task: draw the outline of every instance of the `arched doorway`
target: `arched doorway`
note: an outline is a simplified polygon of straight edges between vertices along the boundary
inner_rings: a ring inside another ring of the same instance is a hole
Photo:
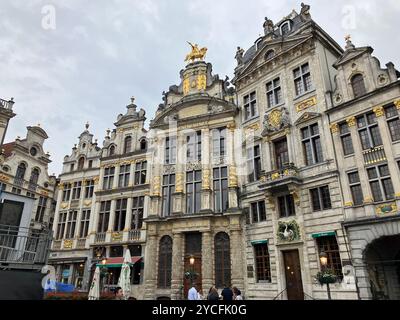
[[[367,246],[364,252],[364,260],[367,270],[368,279],[373,300],[400,300],[400,235],[395,235],[391,236],[382,237],[374,241]]]

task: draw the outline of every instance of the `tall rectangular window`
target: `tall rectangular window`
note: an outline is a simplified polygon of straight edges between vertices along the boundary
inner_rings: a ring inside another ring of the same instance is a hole
[[[367,150],[379,146],[383,145],[375,113],[373,111],[372,113],[366,114],[357,118],[357,122],[358,130],[363,150]]]
[[[212,135],[213,137],[213,156],[216,157],[221,156],[225,156],[226,154],[226,128],[221,128],[217,129],[213,129]]]
[[[113,184],[115,171],[115,167],[107,167],[109,168],[105,168],[104,173],[103,186],[103,190],[109,190],[113,188]]]
[[[342,265],[340,256],[339,247],[335,236],[327,236],[323,237],[317,238],[318,253],[326,252],[327,256],[327,268],[331,269],[336,275],[339,279],[343,279],[342,269]]]
[[[144,203],[144,198],[145,197],[142,196],[138,197],[134,197],[133,200],[132,215],[131,226],[131,230],[138,230],[142,228],[143,221]]]
[[[187,135],[187,160],[188,162],[197,161],[201,161],[201,131],[198,131]]]
[[[275,160],[277,169],[282,169],[289,164],[289,154],[288,149],[287,138],[285,138],[274,142]]]
[[[317,188],[313,189],[310,190],[313,210],[314,211],[328,210],[332,208],[329,187],[327,186]]]
[[[284,217],[294,216],[296,215],[294,202],[293,195],[289,194],[287,195],[286,195],[278,197],[278,200],[279,214],[281,218]]]
[[[127,206],[127,200],[126,198],[124,199],[118,199],[116,202],[115,218],[114,223],[114,231],[123,231],[125,227],[126,214]]]
[[[76,181],[78,182],[74,182],[72,192],[72,200],[76,200],[80,199],[82,183],[82,181]]]
[[[348,124],[346,122],[339,125],[340,136],[342,144],[343,152],[345,156],[352,154],[354,154],[354,151],[352,139]]]
[[[71,183],[64,183],[63,186],[63,190],[62,201],[64,202],[68,202],[70,200],[71,194]]]
[[[90,219],[91,210],[83,210],[82,213],[81,218],[81,222],[79,236],[81,238],[86,238],[88,234],[89,229]]]
[[[256,93],[255,91],[243,97],[243,104],[244,116],[244,120],[247,120],[257,116],[258,112],[257,111],[257,104]]]
[[[57,231],[56,238],[58,240],[63,239],[65,231],[67,216],[68,213],[66,212],[60,212],[59,215],[59,219],[57,227]]]
[[[141,185],[146,183],[147,165],[147,161],[140,161],[142,162],[137,162],[135,165],[135,185]]]
[[[214,168],[213,171],[214,207],[214,211],[219,213],[226,212],[229,206],[228,199],[228,178],[227,167],[220,167],[218,168]]]
[[[392,141],[399,141],[400,139],[400,119],[398,109],[393,105],[390,106],[385,108],[385,111],[387,122],[389,129],[391,135]]]
[[[255,145],[257,146],[252,147],[247,150],[247,160],[248,174],[248,178],[249,182],[253,182],[258,181],[261,177],[261,156],[260,145]]]
[[[266,216],[265,201],[261,201],[253,203],[250,204],[251,216],[251,223],[257,223],[261,222],[266,221]]]
[[[104,233],[108,231],[109,218],[110,214],[111,205],[111,201],[102,201],[100,205],[100,209],[99,216],[97,232],[100,233]]]
[[[320,137],[318,124],[313,124],[301,130],[302,134],[302,138],[303,150],[305,157],[306,164],[309,165],[320,163],[323,161],[323,156]]]
[[[86,181],[85,192],[85,198],[88,199],[93,197],[95,183],[94,180],[88,180]]]
[[[369,178],[369,181],[374,200],[376,202],[387,200],[393,200],[395,196],[393,195],[395,194],[390,174],[388,165],[385,164],[367,169],[367,173]]]
[[[176,137],[172,136],[171,137],[167,137],[165,141],[165,164],[175,164],[176,162],[176,153],[177,149],[176,142]]]
[[[348,178],[354,206],[355,205],[362,205],[363,203],[363,195],[362,188],[358,171],[354,172],[352,172],[348,174]]]
[[[35,217],[35,221],[42,222],[43,222],[43,220],[47,205],[47,200],[48,198],[41,196],[40,195],[38,205]]]
[[[279,77],[271,81],[266,84],[267,95],[268,107],[271,108],[282,103],[282,91],[281,86],[280,79]]]
[[[67,228],[65,238],[68,239],[73,239],[75,236],[75,231],[77,220],[77,212],[75,209],[74,211],[70,211],[68,214]]]
[[[129,164],[125,164],[127,165],[121,165],[120,168],[119,178],[118,183],[118,187],[127,187],[129,186],[130,174],[131,165]]]
[[[195,213],[199,213],[201,208],[201,198],[202,176],[202,170],[197,170],[195,171],[187,172],[186,175],[186,213],[191,214]]]
[[[175,174],[171,174],[169,175],[164,175],[163,177],[162,194],[162,217],[166,217],[170,216],[173,211],[173,194],[175,191]]]
[[[257,282],[271,282],[270,256],[269,253],[268,248],[268,244],[264,243],[266,244],[258,244],[254,245],[254,251],[256,268],[256,276]]]
[[[294,81],[296,93],[297,96],[301,95],[312,90],[312,83],[309,65],[308,62],[300,67],[296,68],[293,72],[294,76]]]

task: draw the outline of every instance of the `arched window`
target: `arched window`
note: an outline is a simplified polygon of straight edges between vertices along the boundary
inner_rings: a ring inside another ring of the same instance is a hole
[[[38,168],[34,168],[31,173],[31,176],[29,182],[32,184],[37,184],[39,177],[39,170]]]
[[[268,50],[265,55],[265,60],[269,60],[273,58],[275,55],[275,51],[273,50]]]
[[[78,170],[82,170],[84,166],[85,159],[86,158],[83,157],[79,158],[78,163]]]
[[[16,175],[16,179],[18,179],[23,180],[25,175],[26,169],[26,165],[24,163],[20,163],[17,169]]]
[[[351,80],[351,84],[353,89],[354,97],[356,98],[361,96],[365,94],[366,92],[365,84],[364,81],[364,77],[360,74],[356,74],[358,75],[353,76]]]
[[[131,152],[132,142],[132,138],[133,137],[129,136],[125,138],[124,147],[124,153],[128,153]]]
[[[231,279],[231,269],[230,246],[230,240],[229,235],[224,232],[219,232],[221,233],[216,234],[214,241],[215,255],[215,281],[217,288],[221,288],[226,285],[230,285]]]
[[[115,147],[113,144],[111,147],[110,145],[109,152],[109,156],[111,156],[115,154]]]
[[[142,139],[140,142],[140,150],[146,150],[147,148],[147,144],[145,139]]]
[[[159,246],[159,250],[158,273],[158,288],[171,288],[172,262],[172,240],[170,236],[165,236],[161,238]]]

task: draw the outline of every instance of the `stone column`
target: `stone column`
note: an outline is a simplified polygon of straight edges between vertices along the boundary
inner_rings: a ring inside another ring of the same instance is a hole
[[[227,150],[228,158],[227,156],[228,172],[228,185],[229,189],[228,193],[229,209],[234,209],[238,208],[238,201],[237,194],[238,184],[238,180],[236,164],[234,151],[235,147],[234,132],[236,127],[234,123],[227,125]]]
[[[202,156],[202,181],[201,204],[201,212],[211,212],[212,204],[211,205],[212,197],[211,189],[212,177],[212,172],[210,168],[211,159],[210,144],[210,130],[207,128],[202,130],[201,134],[202,136],[201,152]]]
[[[243,248],[240,244],[242,243],[240,225],[236,225],[231,229],[230,234],[231,263],[232,268],[231,273],[231,278],[232,286],[237,286],[239,289],[244,287],[243,260],[242,252]]]
[[[151,300],[155,299],[155,292],[157,284],[157,269],[158,263],[157,254],[158,250],[157,245],[157,234],[149,234],[147,239],[145,260],[144,277],[145,289],[144,300]]]
[[[173,207],[173,214],[183,214],[185,211],[184,195],[185,185],[185,161],[186,159],[184,151],[185,143],[185,135],[177,135],[177,152],[176,171],[175,178],[176,176],[175,185],[175,192],[173,196],[174,200]]]
[[[209,288],[215,284],[213,275],[214,259],[213,251],[214,252],[213,240],[211,231],[208,230],[202,233],[202,283],[203,293],[208,293]]]
[[[113,183],[112,189],[114,189],[118,188],[119,175],[120,171],[120,167],[119,165],[115,165],[115,171]]]
[[[108,232],[113,232],[114,226],[115,215],[116,205],[116,200],[114,199],[115,200],[111,200],[111,204],[109,220],[108,227]]]
[[[133,198],[131,197],[130,196],[127,200],[127,207],[125,223],[124,231],[129,231],[131,228],[132,216]]]
[[[97,190],[103,190],[104,179],[104,175],[105,167],[106,166],[102,165],[100,167],[100,172],[99,177]]]
[[[60,185],[60,189],[58,193],[56,208],[54,216],[53,229],[53,235],[55,238],[57,230],[58,226],[60,212],[60,208],[62,197],[63,189]]]
[[[179,300],[183,299],[182,295],[183,291],[184,273],[183,266],[184,262],[183,257],[183,233],[173,233],[173,240],[172,263],[172,268],[171,291],[171,300]]]

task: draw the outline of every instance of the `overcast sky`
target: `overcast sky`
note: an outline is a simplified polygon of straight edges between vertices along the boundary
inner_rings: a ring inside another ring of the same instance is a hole
[[[257,0],[245,1],[221,0],[100,0],[93,1],[77,0],[42,1],[38,0],[0,0],[0,98],[7,99],[14,96],[16,117],[11,121],[6,142],[12,141],[18,136],[25,137],[27,126],[40,124],[50,137],[45,144],[45,151],[50,151],[52,162],[48,173],[60,174],[64,155],[70,153],[86,122],[90,121],[90,130],[98,139],[101,147],[107,127],[112,129],[118,113],[124,113],[132,95],[136,97],[136,104],[146,110],[148,119],[152,118],[161,98],[162,91],[179,82],[179,72],[184,66],[184,57],[190,51],[186,41],[191,41],[208,48],[207,61],[213,63],[213,70],[223,78],[228,75],[231,79],[236,62],[234,58],[237,45],[247,49],[263,32],[262,24],[266,15],[276,23],[294,9],[299,12],[301,1],[284,0],[278,1]],[[400,36],[398,18],[400,14],[400,0],[310,0],[312,18],[343,46],[345,34],[351,34],[355,46],[371,45],[383,66],[390,60],[400,69]],[[55,8],[55,21],[51,14]]]

